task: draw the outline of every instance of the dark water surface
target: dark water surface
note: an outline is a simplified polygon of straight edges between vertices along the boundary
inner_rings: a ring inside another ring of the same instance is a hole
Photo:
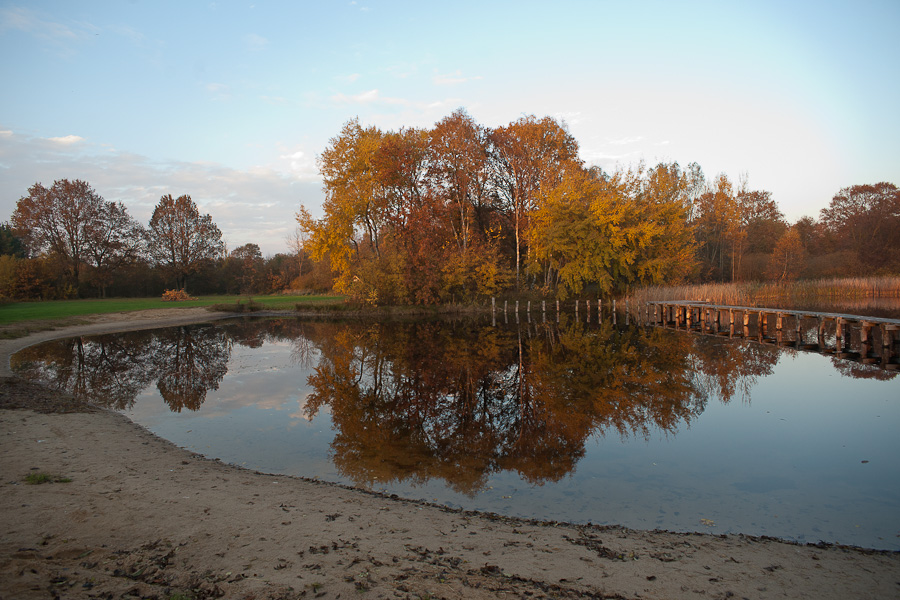
[[[893,372],[811,353],[677,331],[574,322],[563,314],[561,323],[500,324],[446,321],[344,323],[287,319],[254,319],[53,341],[29,348],[13,356],[13,367],[22,374],[119,410],[162,437],[204,455],[262,471],[313,477],[460,507],[531,518],[623,525],[634,528],[767,535],[804,542],[823,541],[900,550],[900,378]]]

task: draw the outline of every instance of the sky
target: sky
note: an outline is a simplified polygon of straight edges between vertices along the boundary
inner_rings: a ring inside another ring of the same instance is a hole
[[[699,163],[709,180],[722,172],[736,182],[745,176],[751,189],[768,190],[789,221],[818,214],[843,187],[886,181],[900,185],[900,1],[613,2],[609,1],[424,2],[383,0],[264,2],[129,0],[0,1],[0,221],[7,221],[30,186],[65,178],[86,180],[104,199],[124,203],[133,217],[146,224],[161,196],[187,194],[219,225],[229,250],[254,242],[268,255],[287,251],[301,203],[318,216],[324,195],[315,161],[350,118],[386,130],[431,126],[460,107],[485,127],[503,126],[525,115],[551,116],[567,123],[585,163],[607,169],[662,162]]]

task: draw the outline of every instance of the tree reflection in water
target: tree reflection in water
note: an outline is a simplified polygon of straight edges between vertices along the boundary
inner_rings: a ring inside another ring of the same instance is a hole
[[[312,390],[303,411],[310,420],[327,407],[335,430],[331,446],[332,460],[342,475],[361,485],[371,486],[401,482],[418,484],[438,478],[460,493],[472,495],[485,488],[492,473],[511,469],[533,485],[556,481],[573,472],[591,435],[650,436],[657,431],[669,436],[696,420],[711,399],[747,398],[757,378],[771,372],[780,355],[775,347],[651,328],[616,328],[609,323],[587,324],[562,316],[560,323],[527,323],[497,327],[460,321],[375,322],[307,322],[290,319],[250,320],[62,340],[28,348],[12,357],[13,367],[22,375],[115,409],[129,409],[141,391],[155,384],[171,411],[196,410],[225,377],[234,344],[256,349],[272,341],[289,341],[295,362],[316,367],[307,381]]]
[[[563,317],[560,324],[520,324],[511,329],[415,322],[401,327],[394,323],[341,326],[330,335],[318,326],[312,336],[322,355],[309,383],[313,390],[305,406],[309,418],[328,405],[336,431],[332,446],[334,463],[343,476],[367,486],[404,481],[418,484],[433,478],[443,479],[455,490],[470,495],[483,489],[492,472],[512,469],[534,485],[557,480],[571,473],[584,452],[587,437],[615,430],[620,436],[649,436],[653,429],[672,434],[701,414],[711,394],[729,401],[736,385],[747,390],[758,375],[770,372],[779,354],[741,344],[727,344],[726,360],[720,360],[721,345],[697,337],[652,329],[630,328],[619,331],[609,324],[589,325]]]
[[[211,326],[184,326],[157,330],[65,339],[26,348],[12,357],[10,366],[22,376],[40,381],[52,389],[64,391],[99,405],[118,410],[130,409],[139,394],[155,382],[162,397],[172,411],[179,412],[184,408],[198,411],[210,389],[216,389],[226,373],[231,350],[232,338],[224,329]]]

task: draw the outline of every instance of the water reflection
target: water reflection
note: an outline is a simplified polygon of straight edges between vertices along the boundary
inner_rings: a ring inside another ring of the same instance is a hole
[[[900,469],[895,459],[900,446],[895,434],[900,409],[894,373],[867,365],[755,342],[655,328],[617,327],[611,323],[586,323],[562,314],[558,324],[523,320],[495,326],[458,321],[378,322],[312,322],[289,319],[249,320],[61,340],[29,348],[11,358],[18,373],[126,413],[163,437],[207,455],[265,471],[310,476],[471,508],[533,518],[618,523],[631,527],[694,530],[713,520],[721,533],[737,532],[895,548],[894,533],[900,533]]]
[[[563,316],[560,323],[519,323],[508,327],[474,326],[468,322],[304,322],[293,320],[241,320],[222,325],[200,325],[56,341],[26,349],[13,357],[13,367],[25,376],[118,410],[130,408],[141,391],[154,384],[171,411],[198,411],[208,395],[225,378],[234,344],[255,349],[272,340],[289,341],[295,361],[314,368],[307,381],[310,390],[302,413],[310,420],[327,407],[335,431],[331,446],[332,462],[343,477],[365,486],[405,481],[417,485],[437,477],[459,492],[472,495],[484,489],[491,474],[511,470],[531,485],[557,481],[573,472],[591,435],[648,438],[654,432],[673,435],[696,420],[712,397],[727,403],[736,397],[746,401],[758,377],[770,374],[780,355],[774,347],[632,327],[618,330],[611,323],[588,324]],[[853,369],[840,371],[849,376],[870,376]]]

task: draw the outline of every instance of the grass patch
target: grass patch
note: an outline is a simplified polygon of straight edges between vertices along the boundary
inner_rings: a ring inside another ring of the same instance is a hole
[[[41,472],[31,472],[24,479],[26,484],[33,485],[38,485],[48,483],[68,483],[72,481],[71,478],[56,476]]]
[[[242,300],[246,301],[246,296],[233,295],[229,296],[201,296],[194,300],[179,302],[166,302],[159,298],[133,298],[111,299],[71,300],[11,303],[0,306],[0,325],[8,325],[33,321],[50,321],[68,319],[100,314],[159,309],[173,310],[192,307],[211,307],[215,305],[237,305]],[[253,303],[261,306],[260,310],[294,310],[296,306],[302,306],[310,303],[325,302],[336,304],[344,301],[342,296],[275,296],[253,297]],[[52,323],[42,329],[52,329]],[[67,325],[72,323],[58,323]]]

